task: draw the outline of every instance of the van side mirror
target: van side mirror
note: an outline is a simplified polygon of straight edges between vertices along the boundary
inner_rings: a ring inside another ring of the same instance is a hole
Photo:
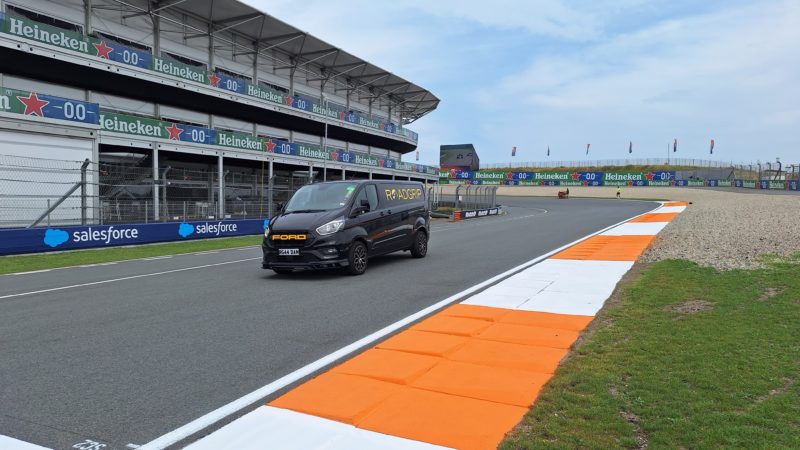
[[[359,205],[354,207],[351,212],[351,217],[356,217],[361,214],[368,212],[370,210],[369,203],[367,200],[362,199]]]
[[[283,211],[284,207],[284,203],[279,202],[279,203],[276,204],[277,212],[279,214]]]

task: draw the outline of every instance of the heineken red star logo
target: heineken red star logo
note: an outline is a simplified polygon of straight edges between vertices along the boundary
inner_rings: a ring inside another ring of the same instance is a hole
[[[379,167],[383,167],[384,165],[384,161],[383,159],[379,159],[378,162]]]
[[[338,152],[334,151],[331,154],[331,159],[334,161],[338,161]]]
[[[511,179],[513,179],[513,172],[509,172],[507,173],[506,174],[506,178],[510,180]]]
[[[23,115],[36,115],[40,117],[44,117],[43,108],[49,104],[49,102],[45,100],[40,100],[35,92],[31,92],[28,97],[17,96],[17,99],[24,104],[25,107]]]
[[[105,41],[100,41],[100,43],[98,44],[93,44],[94,48],[95,47],[97,52],[97,56],[100,58],[109,59],[109,55],[113,50],[113,48],[106,45]]]
[[[271,139],[266,142],[265,143],[265,147],[267,152],[273,153],[276,145]]]
[[[344,121],[345,119],[345,112],[341,111],[339,113],[339,120]]]
[[[286,105],[288,106],[292,106],[293,104],[293,97],[291,96],[286,96],[284,100]]]
[[[589,184],[589,182],[585,180],[582,182],[583,186],[588,186]]]
[[[180,135],[182,134],[183,130],[173,123],[171,127],[166,127],[167,132],[168,131],[170,140],[180,140]]]
[[[384,130],[385,126],[385,124],[381,123],[379,125],[379,129],[382,130]]]
[[[628,186],[633,186],[633,180],[629,180],[627,183]]]
[[[671,185],[674,186],[676,185],[676,180],[672,179],[674,180],[671,180]]]
[[[654,175],[652,172],[649,172],[645,175],[648,181],[653,181]]]
[[[219,76],[216,75],[216,73],[212,73],[208,76],[209,79],[209,83],[214,87],[218,87],[220,79]]]
[[[572,181],[573,180],[578,180],[580,178],[580,174],[576,171],[571,174]]]

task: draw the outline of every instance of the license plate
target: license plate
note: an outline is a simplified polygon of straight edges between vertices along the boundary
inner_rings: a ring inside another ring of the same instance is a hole
[[[295,248],[291,248],[289,249],[281,248],[283,249],[278,249],[278,255],[281,256],[299,256],[300,254],[300,250]]]

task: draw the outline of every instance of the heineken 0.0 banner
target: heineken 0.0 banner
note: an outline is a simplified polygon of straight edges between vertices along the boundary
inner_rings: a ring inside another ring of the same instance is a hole
[[[63,98],[39,93],[5,88],[1,88],[0,93],[0,111],[15,114],[90,124],[98,124],[100,115],[98,104]]]
[[[415,132],[403,129],[384,119],[348,110],[343,106],[330,103],[323,104],[320,99],[301,94],[290,95],[265,86],[254,85],[251,81],[217,71],[210,72],[204,67],[192,66],[168,57],[159,57],[145,51],[129,47],[110,39],[88,36],[35,21],[25,17],[0,13],[0,32],[100,58],[153,71],[159,73],[206,85],[313,113],[333,119],[403,136],[416,142],[419,138]]]
[[[198,144],[215,145],[250,151],[264,152],[374,167],[429,174],[437,174],[438,168],[415,164],[329,147],[325,149],[318,145],[303,143],[292,143],[275,139],[267,139],[243,133],[232,132],[163,121],[151,118],[120,114],[105,111],[99,114],[99,121],[102,130],[151,138],[173,140]]]
[[[786,189],[786,183],[782,180],[760,180],[760,189],[781,190]]]

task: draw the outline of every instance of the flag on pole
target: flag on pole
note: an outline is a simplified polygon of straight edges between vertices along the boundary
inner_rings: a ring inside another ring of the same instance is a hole
[[[629,141],[629,154],[632,153],[632,145],[633,147],[632,141]]]
[[[591,145],[587,143],[586,150],[586,155],[588,155],[590,146]]]
[[[710,144],[710,154],[713,154],[714,145],[715,143],[714,139],[711,139]]]
[[[677,150],[677,140],[678,139],[674,138],[673,143],[673,152],[676,152]]]
[[[416,161],[419,161],[419,152],[417,149],[416,154]]]
[[[550,149],[548,144],[547,151],[547,155],[549,158],[550,154]]]
[[[516,154],[516,146],[513,146],[512,149],[512,156],[513,158]]]

